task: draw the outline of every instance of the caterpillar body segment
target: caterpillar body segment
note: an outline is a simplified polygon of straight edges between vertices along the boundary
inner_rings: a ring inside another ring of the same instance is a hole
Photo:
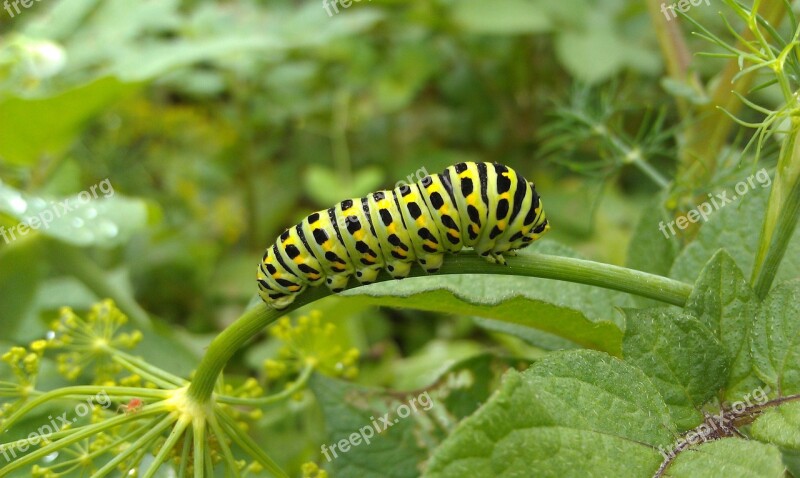
[[[351,275],[364,284],[376,281],[381,268],[397,280],[408,276],[413,262],[418,262],[427,273],[436,272],[441,267],[446,253],[457,253],[465,247],[470,247],[491,262],[505,263],[503,253],[523,248],[543,235],[550,228],[542,204],[533,184],[510,168],[501,164],[467,162],[450,166],[440,174],[427,176],[415,183],[372,193],[363,198],[347,199],[328,209],[313,213],[285,231],[265,252],[256,274],[260,297],[273,308],[283,309],[308,287],[326,284],[334,293],[345,289]]]

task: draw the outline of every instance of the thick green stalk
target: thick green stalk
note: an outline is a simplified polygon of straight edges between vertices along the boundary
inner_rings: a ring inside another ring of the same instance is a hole
[[[470,251],[449,258],[437,275],[464,274],[490,274],[538,277],[599,286],[642,296],[683,307],[692,289],[690,285],[663,277],[617,266],[579,259],[531,253],[508,258],[508,266],[491,264]],[[196,372],[187,394],[202,405],[209,402],[219,375],[230,358],[241,346],[271,323],[295,309],[332,294],[326,287],[315,287],[301,294],[290,307],[282,311],[277,311],[260,304],[248,310],[236,321],[217,336],[211,343]],[[411,276],[426,275],[420,269],[414,268]],[[393,280],[383,275],[378,282]],[[360,287],[354,285],[349,288]]]
[[[755,291],[761,299],[768,294],[786,250],[796,228],[800,214],[800,140],[800,120],[793,118],[793,126],[791,134],[787,135],[782,146],[762,227],[757,254],[751,277],[751,282]]]

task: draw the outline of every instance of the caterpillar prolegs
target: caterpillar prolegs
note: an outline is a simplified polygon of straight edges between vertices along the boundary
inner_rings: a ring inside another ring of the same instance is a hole
[[[284,232],[268,247],[258,268],[257,281],[261,298],[274,309],[283,309],[308,287],[325,284],[334,292],[342,292],[353,274],[363,284],[374,282],[382,268],[395,279],[407,277],[415,260],[428,273],[437,272],[442,265],[445,253],[456,253],[465,247],[470,247],[491,262],[505,263],[502,253],[524,248],[550,229],[542,205],[533,183],[503,164],[466,162],[450,166],[440,174],[430,175],[413,184],[405,184],[394,189],[375,192],[361,198],[347,199],[332,207],[312,214]]]

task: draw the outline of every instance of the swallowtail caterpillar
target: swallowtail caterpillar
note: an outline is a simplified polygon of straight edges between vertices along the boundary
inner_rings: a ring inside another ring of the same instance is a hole
[[[542,204],[533,184],[509,167],[496,163],[465,162],[450,166],[440,174],[430,175],[413,184],[405,184],[394,189],[375,192],[361,198],[347,199],[332,207],[312,214],[280,235],[264,254],[257,273],[259,296],[274,309],[283,309],[308,287],[325,284],[334,292],[343,291],[352,275],[363,284],[374,282],[382,268],[395,279],[408,277],[413,262],[418,262],[427,273],[437,272],[442,265],[445,253],[456,253],[468,246],[491,262],[505,264],[503,253],[524,248],[550,230]]]

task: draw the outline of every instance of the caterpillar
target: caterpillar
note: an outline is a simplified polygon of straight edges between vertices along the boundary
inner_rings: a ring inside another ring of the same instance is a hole
[[[258,267],[257,278],[260,297],[270,306],[279,310],[285,308],[308,287],[325,284],[334,292],[342,292],[353,274],[362,285],[374,282],[382,268],[395,279],[407,278],[414,260],[428,273],[439,271],[446,253],[457,253],[465,247],[470,247],[491,262],[505,264],[503,253],[523,248],[544,234],[550,227],[534,185],[509,167],[496,163],[464,162],[449,167],[440,174],[429,175],[412,184],[404,184],[392,190],[377,191],[362,198],[347,199],[330,208],[313,213],[281,234],[266,250]]]

